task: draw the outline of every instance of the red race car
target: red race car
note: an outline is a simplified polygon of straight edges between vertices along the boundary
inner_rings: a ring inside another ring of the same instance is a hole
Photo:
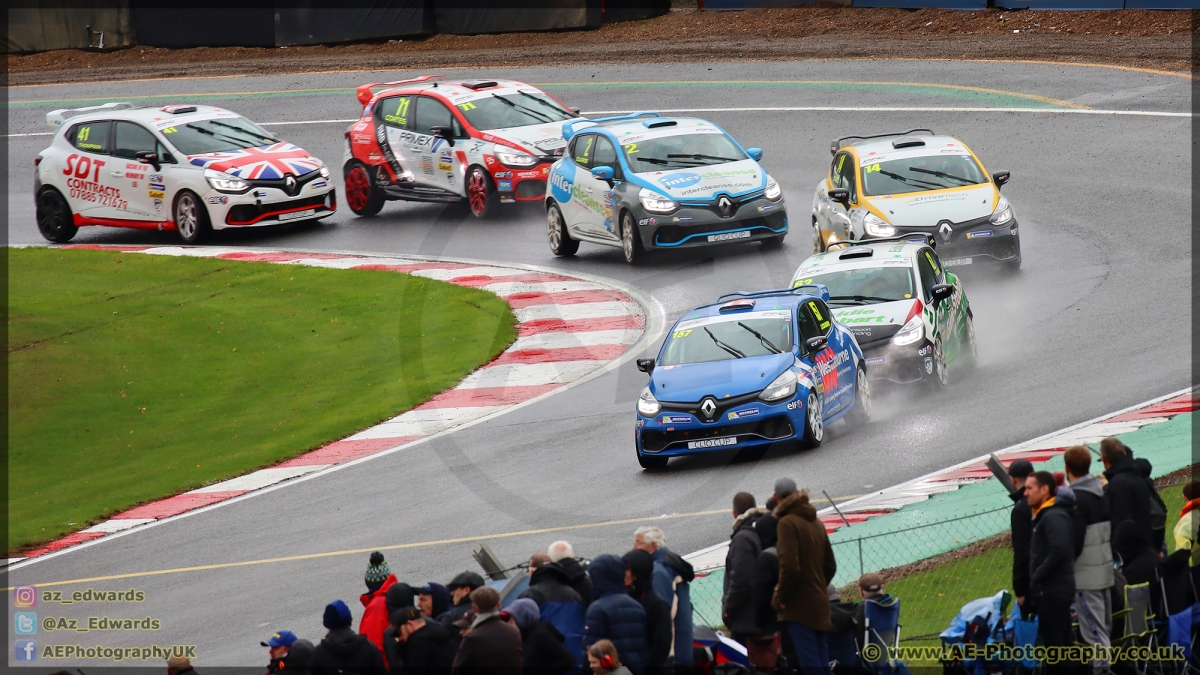
[[[364,106],[360,120],[347,129],[344,165],[345,201],[358,216],[376,215],[388,199],[457,203],[465,202],[476,217],[483,218],[495,212],[498,203],[543,200],[550,166],[564,153],[563,123],[580,117],[577,111],[534,86],[510,80],[476,80],[450,81],[441,76],[427,75],[409,80],[358,86],[357,97]]]

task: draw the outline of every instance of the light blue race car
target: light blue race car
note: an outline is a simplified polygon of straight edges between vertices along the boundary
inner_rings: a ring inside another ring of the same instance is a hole
[[[789,227],[781,188],[760,165],[762,149],[744,149],[729,134],[711,122],[695,118],[664,118],[650,111],[623,116],[565,122],[562,136],[569,144],[565,155],[551,166],[546,200],[548,235],[551,251],[558,256],[574,256],[581,241],[621,247],[627,262],[634,264],[647,250],[716,245],[746,241],[762,241],[765,247],[780,246]]]
[[[756,449],[764,452],[772,443],[797,442],[806,447],[818,447],[823,440],[825,426],[844,416],[854,425],[868,422],[873,408],[863,355],[852,333],[835,319],[828,306],[829,292],[822,284],[787,289],[724,295],[715,303],[688,312],[672,329],[657,358],[638,360],[638,368],[651,376],[636,405],[635,441],[639,465],[648,469],[665,467],[670,457],[721,449]]]

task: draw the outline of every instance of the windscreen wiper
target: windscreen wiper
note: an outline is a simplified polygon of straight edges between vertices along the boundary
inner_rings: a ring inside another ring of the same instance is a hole
[[[851,295],[847,296],[830,296],[830,301],[839,300],[851,300],[859,302],[865,302],[869,301],[880,302],[891,302],[899,300],[897,299],[877,296],[859,295]]]
[[[550,109],[558,113],[562,114],[570,112],[564,110],[550,102],[522,91],[518,91],[517,93],[528,98],[529,98],[545,107]]]
[[[497,99],[515,109],[521,110],[531,115],[534,115],[541,118],[547,122],[553,121],[549,116],[542,112],[531,109],[517,104],[503,97],[493,93],[492,97]]]
[[[695,153],[696,154],[682,153],[680,154],[668,154],[667,158],[690,158],[700,160],[709,159],[724,162],[729,162],[740,161],[736,159],[710,155]]]
[[[759,339],[762,344],[776,353],[783,353],[783,351],[757,331],[741,322],[738,322],[738,325],[751,333]]]
[[[963,177],[943,172],[914,167],[909,167],[909,171],[910,171],[933,175],[944,178],[961,181],[965,184],[978,184],[974,181]]]
[[[897,180],[906,184],[912,184],[909,179],[899,174],[897,174],[887,171],[879,170],[878,173],[890,178]],[[927,181],[922,181],[918,179],[911,179],[918,183],[924,183],[933,187],[922,188],[926,190],[939,189],[943,186]],[[914,187],[922,187],[918,185]]]
[[[263,134],[262,134],[246,129],[214,120],[209,120],[210,124],[227,128],[242,133],[268,140],[278,142],[279,138]]]
[[[726,344],[714,336],[708,328],[704,326],[704,330],[717,346],[738,358],[746,358],[745,354],[733,347]]]

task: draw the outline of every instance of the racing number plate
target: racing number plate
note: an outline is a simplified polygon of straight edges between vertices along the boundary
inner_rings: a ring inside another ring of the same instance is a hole
[[[309,209],[305,210],[279,214],[278,220],[283,221],[297,219],[315,215],[315,209]]]
[[[965,258],[943,259],[942,262],[943,266],[947,267],[968,265],[972,264],[973,259],[969,257],[963,257]]]
[[[690,442],[687,444],[688,449],[699,449],[737,445],[737,436],[731,437],[726,437],[709,439]]]
[[[739,231],[741,232],[723,233],[724,234],[711,235],[707,237],[707,242],[716,242],[732,240],[751,237],[751,233],[748,231]]]

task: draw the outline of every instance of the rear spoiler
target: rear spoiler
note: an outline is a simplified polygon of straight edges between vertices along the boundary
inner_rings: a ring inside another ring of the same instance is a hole
[[[52,111],[46,114],[45,119],[48,124],[54,126],[62,125],[69,118],[94,112],[132,109],[140,107],[132,103],[126,102],[111,102],[102,105],[71,109],[60,109]]]
[[[581,130],[576,126],[584,124],[595,125],[606,122],[638,119],[638,118],[647,116],[654,117],[662,117],[659,113],[647,111],[643,111],[625,115],[588,119],[579,119],[564,123],[562,130],[562,135],[564,140],[568,141]]]
[[[359,101],[362,105],[366,105],[378,91],[406,84],[443,81],[447,81],[446,76],[436,75],[425,75],[411,79],[381,83],[371,83],[360,86],[356,88],[356,94]]]

